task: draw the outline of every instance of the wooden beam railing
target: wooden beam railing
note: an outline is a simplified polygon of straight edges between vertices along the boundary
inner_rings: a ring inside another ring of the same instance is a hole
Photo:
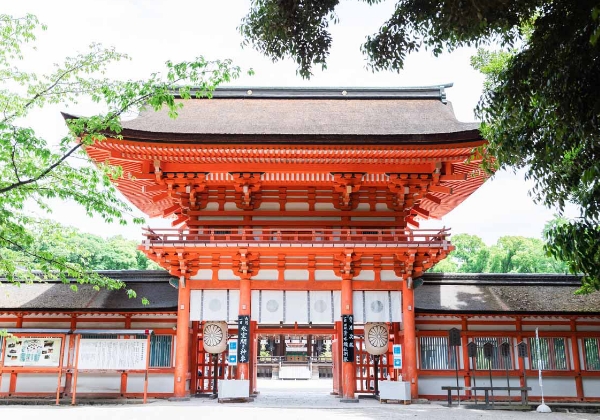
[[[296,229],[267,227],[269,228],[196,228],[174,229],[156,229],[144,228],[145,245],[167,245],[184,242],[191,245],[196,244],[220,244],[244,242],[259,244],[264,243],[274,244],[279,243],[312,244],[371,243],[413,245],[428,244],[448,244],[451,229],[379,229],[370,227],[362,229],[358,228],[314,229],[300,228]]]

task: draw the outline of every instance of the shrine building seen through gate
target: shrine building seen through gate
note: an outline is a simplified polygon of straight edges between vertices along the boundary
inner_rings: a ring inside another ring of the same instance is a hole
[[[331,377],[333,392],[348,400],[360,393],[373,393],[375,371],[381,379],[409,382],[413,397],[418,397],[417,356],[413,291],[423,273],[452,252],[449,228],[419,229],[419,220],[442,218],[485,182],[477,149],[485,145],[476,124],[458,122],[444,92],[448,85],[418,88],[333,89],[233,88],[216,89],[212,98],[188,99],[174,121],[166,111],[143,110],[138,117],[123,123],[123,131],[85,149],[94,161],[122,166],[124,175],[116,185],[126,198],[148,216],[172,219],[172,229],[146,228],[140,250],[178,279],[171,282],[178,290],[177,326],[175,356],[174,397],[184,398],[193,393],[213,393],[214,377],[249,380],[249,393],[257,391],[257,377]],[[401,345],[402,363],[394,368],[393,345]]]

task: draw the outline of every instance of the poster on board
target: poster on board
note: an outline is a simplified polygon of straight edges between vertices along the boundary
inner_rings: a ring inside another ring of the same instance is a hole
[[[48,367],[59,367],[61,348],[61,338],[36,338],[14,337],[7,339],[4,358],[4,366],[25,366]]]
[[[80,343],[78,361],[78,369],[85,370],[146,370],[147,339],[81,339]]]

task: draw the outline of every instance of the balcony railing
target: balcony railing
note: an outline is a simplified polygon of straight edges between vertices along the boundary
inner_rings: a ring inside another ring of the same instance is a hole
[[[305,229],[271,228],[253,228],[247,229],[239,228],[223,228],[197,229],[193,228],[177,229],[155,229],[145,228],[144,234],[145,238],[144,243],[147,247],[154,246],[170,246],[174,245],[191,247],[238,246],[258,246],[275,247],[288,246],[313,247],[340,247],[348,245],[387,247],[408,246],[424,246],[447,247],[449,243],[450,229],[383,229],[371,228]]]

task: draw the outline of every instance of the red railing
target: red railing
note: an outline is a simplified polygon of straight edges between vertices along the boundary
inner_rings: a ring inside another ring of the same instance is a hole
[[[270,228],[216,228],[156,229],[144,228],[145,244],[150,245],[170,245],[174,243],[179,244],[183,242],[187,245],[195,245],[202,246],[219,244],[236,246],[241,242],[252,244],[263,244],[269,246],[281,244],[294,244],[302,246],[316,246],[339,245],[346,243],[356,243],[388,245],[403,245],[436,244],[441,245],[448,244],[450,233],[449,229],[388,229],[368,228],[308,229]]]

